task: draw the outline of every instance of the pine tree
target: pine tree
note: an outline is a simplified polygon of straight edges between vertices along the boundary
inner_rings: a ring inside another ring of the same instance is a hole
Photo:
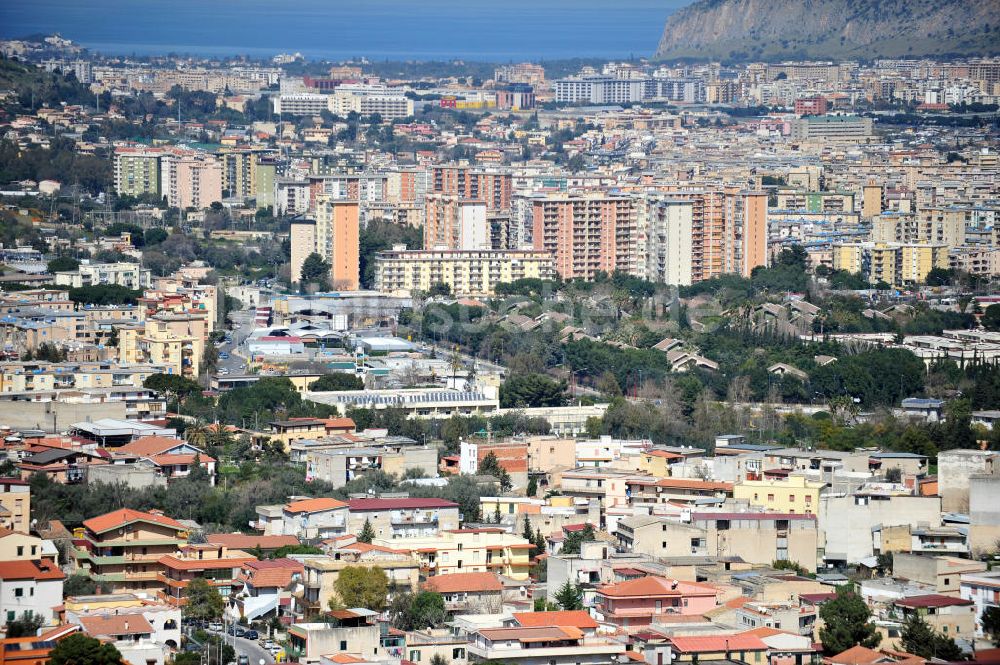
[[[820,630],[820,637],[825,650],[830,654],[839,653],[859,644],[864,647],[871,648],[877,647],[881,639],[874,624],[870,622],[871,611],[860,596],[847,584],[837,588],[836,597],[823,605],[820,611],[820,615],[826,625]]]
[[[357,538],[358,543],[359,542],[370,544],[376,535],[373,527],[369,519],[366,518],[362,529]]]
[[[495,506],[494,517],[494,524],[500,524],[502,518],[500,509],[499,502],[498,500]]]
[[[537,479],[533,476],[529,478],[526,490],[526,495],[529,497],[535,497],[537,493]]]
[[[564,610],[578,610],[583,609],[583,592],[581,588],[567,580],[564,584],[558,591],[555,597],[556,603]]]
[[[919,615],[910,615],[904,624],[900,635],[902,650],[924,658],[935,658],[947,661],[954,661],[963,659],[963,653],[952,638],[937,632]]]
[[[534,539],[531,528],[529,519],[526,514],[524,517],[522,537],[532,543]]]

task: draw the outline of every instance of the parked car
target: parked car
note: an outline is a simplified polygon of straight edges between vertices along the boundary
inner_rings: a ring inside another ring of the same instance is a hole
[[[223,624],[220,622],[212,622],[208,624],[208,628],[210,631],[219,632],[223,631]]]
[[[245,636],[247,631],[245,627],[237,625],[235,628],[235,635],[238,637],[243,637]]]
[[[247,655],[241,654],[240,654],[237,659],[237,665],[249,665],[249,659]]]
[[[247,630],[243,637],[246,639],[255,641],[259,639],[259,635],[256,630],[250,629],[252,630]]]

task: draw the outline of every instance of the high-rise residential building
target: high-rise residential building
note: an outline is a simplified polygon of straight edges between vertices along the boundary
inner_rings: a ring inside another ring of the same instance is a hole
[[[114,174],[115,190],[119,195],[138,196],[144,194],[162,195],[160,161],[162,150],[139,147],[123,147],[115,149],[114,158]]]
[[[512,196],[512,177],[510,173],[487,171],[467,165],[435,165],[432,171],[429,192],[457,196],[459,200],[483,201],[490,212],[510,209]]]
[[[669,193],[671,198],[692,202],[691,243],[691,282],[703,281],[724,274],[738,274],[747,278],[755,267],[767,265],[767,194],[756,191],[744,191],[734,188],[722,190],[686,190]]]
[[[490,227],[487,218],[487,206],[483,201],[461,200],[457,195],[435,194],[428,194],[425,200],[424,248],[440,248],[468,250],[490,248]]]
[[[316,251],[316,221],[309,219],[294,219],[290,225],[290,279],[292,283],[299,283],[301,279],[301,271],[306,258]]]
[[[279,173],[279,164],[275,159],[261,156],[257,160],[254,174],[253,189],[251,196],[254,198],[258,209],[275,208],[275,186]]]
[[[358,290],[360,283],[359,260],[359,201],[338,200],[322,194],[317,200],[315,236],[316,250],[331,266],[331,285],[336,290]]]
[[[519,63],[515,64],[503,65],[495,69],[494,76],[495,81],[503,83],[519,83],[537,86],[544,84],[545,80],[545,71],[542,65],[530,63]]]
[[[832,248],[832,261],[834,269],[860,274],[873,284],[883,282],[895,287],[903,287],[924,282],[929,272],[935,268],[949,269],[949,260],[948,247],[943,244],[913,244],[870,242],[834,244]]]
[[[869,182],[864,185],[862,191],[862,217],[870,219],[882,214],[883,209],[883,191],[882,186],[876,183]]]
[[[408,250],[398,245],[390,252],[381,252],[376,259],[375,289],[384,293],[414,293],[428,290],[436,284],[447,284],[453,296],[493,296],[498,283],[508,283],[525,278],[550,279],[554,276],[553,259],[547,252],[531,250],[454,250],[440,249]]]
[[[647,245],[646,258],[646,278],[654,282],[676,285],[690,285],[692,281],[693,204],[689,201],[650,197],[646,202],[644,213]]]
[[[536,199],[533,204],[533,245],[535,250],[549,252],[554,258],[556,272],[564,279],[582,278],[591,281],[599,271],[610,273],[616,270],[638,275],[641,270],[639,266],[638,218],[639,200],[632,197],[599,193],[582,194],[559,194]]]
[[[872,241],[886,243],[943,244],[952,249],[966,245],[968,217],[969,210],[959,208],[937,207],[922,207],[914,214],[882,214],[873,219],[872,228]]]
[[[223,183],[222,164],[214,155],[193,151],[171,151],[163,155],[161,162],[162,193],[167,197],[168,205],[183,209],[190,208],[203,209],[223,199]]]
[[[823,115],[827,113],[829,109],[829,104],[827,99],[822,96],[813,96],[796,99],[794,105],[795,113],[800,116],[811,115]]]

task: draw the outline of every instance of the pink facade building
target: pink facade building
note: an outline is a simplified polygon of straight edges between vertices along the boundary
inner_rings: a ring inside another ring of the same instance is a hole
[[[595,608],[600,620],[624,631],[649,627],[663,617],[679,615],[699,615],[718,607],[718,589],[708,584],[673,580],[655,576],[647,576],[619,583],[600,587],[596,590],[597,600]]]

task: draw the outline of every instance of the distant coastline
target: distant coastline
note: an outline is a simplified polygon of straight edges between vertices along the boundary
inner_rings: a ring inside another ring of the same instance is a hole
[[[100,0],[86,4],[64,0],[19,0],[0,3],[0,38],[11,39],[34,33],[58,33],[93,51],[114,55],[161,55],[169,53],[218,57],[240,55],[263,57],[286,51],[300,52],[310,59],[339,60],[360,57],[381,60],[463,60],[493,62],[597,57],[616,58],[652,56],[666,17],[689,0],[622,0],[609,9],[607,3],[596,0],[512,0],[495,4],[437,0],[417,4],[404,0],[368,0],[364,3],[348,3],[337,0],[300,0],[294,4],[247,0],[238,4],[221,0],[177,0],[167,3],[126,0]]]

